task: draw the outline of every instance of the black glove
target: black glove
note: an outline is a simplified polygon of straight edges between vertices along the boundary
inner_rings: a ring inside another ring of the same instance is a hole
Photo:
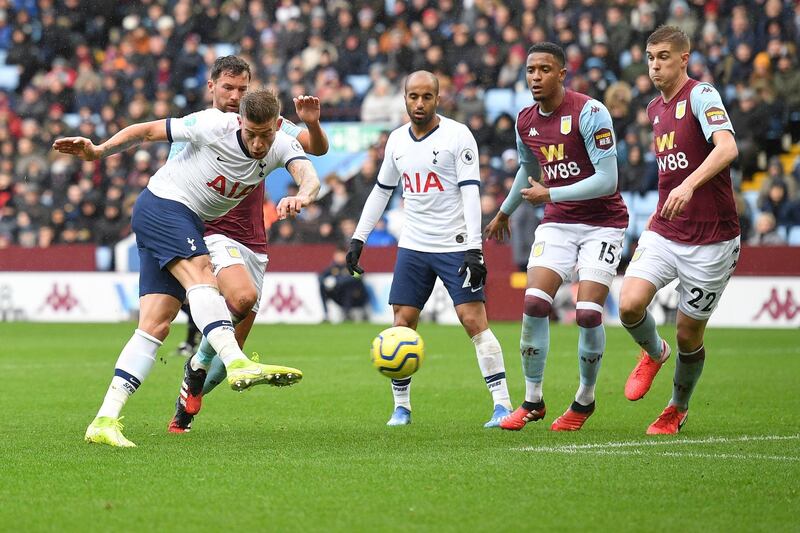
[[[468,283],[471,288],[476,291],[484,285],[487,277],[487,269],[484,262],[482,251],[478,249],[472,249],[466,251],[464,255],[464,261],[458,272],[459,276],[466,274],[465,284]]]
[[[346,265],[348,270],[351,275],[360,275],[364,273],[364,270],[358,264],[364,244],[362,241],[355,239],[351,239],[348,251],[346,255]]]

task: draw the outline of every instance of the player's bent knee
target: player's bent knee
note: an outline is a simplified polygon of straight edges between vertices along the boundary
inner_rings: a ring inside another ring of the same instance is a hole
[[[548,317],[552,308],[552,303],[540,297],[526,294],[524,300],[524,313],[529,316],[536,317]]]
[[[576,322],[579,327],[586,328],[593,328],[601,325],[603,320],[603,316],[601,312],[593,309],[577,309],[576,314]]]
[[[258,295],[256,291],[242,291],[235,294],[228,303],[230,309],[232,313],[239,317],[245,316],[254,306],[257,303]]]
[[[638,301],[640,300],[622,294],[620,297],[619,308],[619,316],[621,321],[625,324],[633,324],[641,320],[645,313],[647,306],[646,302]]]

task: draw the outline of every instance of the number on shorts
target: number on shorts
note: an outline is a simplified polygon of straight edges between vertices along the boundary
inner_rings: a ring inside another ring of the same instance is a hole
[[[708,312],[712,310],[712,306],[716,298],[717,294],[714,292],[710,292],[704,293],[702,289],[698,288],[693,288],[689,291],[696,297],[688,301],[689,305],[696,309],[700,309],[700,300],[704,298],[707,302],[705,306],[702,310],[704,312]]]
[[[613,264],[616,258],[615,257],[614,252],[616,249],[616,245],[604,241],[600,244],[602,244],[600,254],[598,260],[607,262],[609,264]]]

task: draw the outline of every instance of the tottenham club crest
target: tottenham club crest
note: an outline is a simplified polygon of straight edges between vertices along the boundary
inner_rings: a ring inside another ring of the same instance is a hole
[[[572,128],[572,115],[568,116],[561,116],[560,129],[561,134],[566,135],[570,133]]]

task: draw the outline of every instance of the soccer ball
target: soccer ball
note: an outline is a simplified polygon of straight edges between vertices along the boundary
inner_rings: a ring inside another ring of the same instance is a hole
[[[383,331],[372,341],[371,354],[373,366],[383,375],[393,379],[403,379],[409,377],[418,370],[424,360],[424,342],[416,331],[407,327],[398,326],[389,328]]]

